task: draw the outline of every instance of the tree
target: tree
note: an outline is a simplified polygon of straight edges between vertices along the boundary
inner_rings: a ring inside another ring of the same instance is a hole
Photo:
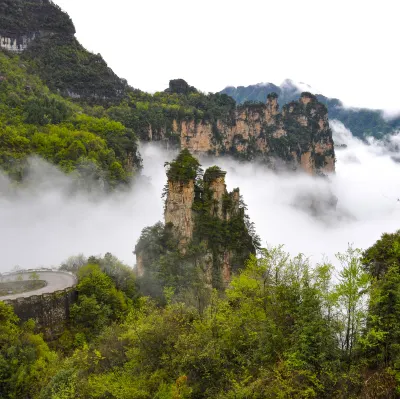
[[[383,234],[380,240],[364,252],[362,260],[366,270],[372,275],[372,283],[370,292],[369,311],[366,332],[362,343],[368,360],[373,366],[382,368],[391,367],[398,369],[400,360],[400,327],[399,323],[400,317],[400,230],[392,234]]]
[[[370,279],[368,275],[363,269],[361,261],[361,250],[352,248],[350,245],[345,253],[337,253],[336,256],[340,262],[342,269],[339,273],[339,282],[336,288],[336,295],[339,307],[340,321],[343,327],[340,337],[340,341],[341,347],[344,352],[344,357],[349,365],[352,363],[354,350],[366,321],[366,295]]]

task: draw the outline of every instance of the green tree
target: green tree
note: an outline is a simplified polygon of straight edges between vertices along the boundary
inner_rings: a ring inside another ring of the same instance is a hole
[[[366,320],[366,295],[370,279],[368,275],[364,270],[361,261],[361,250],[352,248],[350,245],[345,253],[339,253],[336,255],[341,265],[342,269],[339,273],[339,282],[336,287],[336,294],[339,307],[340,321],[343,327],[342,333],[340,335],[340,342],[345,358],[349,365],[353,362],[354,352]]]
[[[395,376],[399,388],[400,382],[400,327],[399,323],[400,317],[400,230],[392,234],[383,234],[380,240],[364,252],[363,261],[366,270],[371,274],[372,278],[368,308],[368,316],[366,330],[361,342],[363,353],[370,367],[376,371],[375,377],[372,381],[370,389],[374,389],[378,386],[384,386],[389,393],[395,384],[391,380],[390,376]],[[396,389],[399,394],[400,388]]]

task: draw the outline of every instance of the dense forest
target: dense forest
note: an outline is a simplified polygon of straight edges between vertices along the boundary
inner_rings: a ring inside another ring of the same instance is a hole
[[[251,255],[245,266],[234,275],[229,286],[223,290],[192,290],[192,300],[177,296],[171,287],[165,287],[163,297],[156,300],[141,293],[132,271],[109,253],[103,258],[70,258],[61,268],[78,273],[78,301],[72,306],[70,320],[63,333],[56,341],[46,342],[36,331],[32,321],[20,325],[11,307],[0,302],[0,398],[74,399],[79,398],[125,399],[130,398],[385,398],[397,398],[400,393],[399,355],[400,333],[398,320],[400,316],[400,231],[385,235],[365,252],[349,247],[346,252],[336,255],[343,268],[335,275],[332,265],[324,262],[313,267],[304,256],[290,257],[282,247],[262,249],[258,257]],[[206,306],[199,306],[196,300],[200,295]]]

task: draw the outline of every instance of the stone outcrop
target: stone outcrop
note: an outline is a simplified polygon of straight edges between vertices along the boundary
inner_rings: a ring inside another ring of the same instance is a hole
[[[181,148],[186,148],[197,155],[203,153],[217,155],[230,154],[241,159],[249,159],[260,158],[266,161],[272,168],[277,168],[279,164],[284,164],[292,169],[300,169],[311,175],[333,173],[335,169],[335,160],[334,145],[328,119],[327,109],[313,94],[303,92],[298,101],[293,101],[286,105],[279,111],[278,99],[275,93],[268,95],[266,104],[256,103],[237,107],[232,117],[228,117],[214,121],[204,121],[198,122],[191,120],[173,121],[171,134],[179,136]],[[159,129],[156,136],[150,126],[148,134],[148,140],[161,140],[166,139],[168,129]]]
[[[16,315],[18,316],[21,322],[25,322],[32,318],[35,321],[36,329],[44,334],[45,338],[49,340],[54,339],[62,334],[69,319],[69,314],[70,308],[75,302],[77,298],[77,293],[74,286],[65,290],[22,298],[4,301],[6,303],[12,306]]]
[[[192,241],[195,231],[197,218],[203,218],[203,215],[199,214],[195,202],[195,195],[197,195],[197,201],[203,204],[208,203],[205,207],[211,219],[216,219],[227,222],[235,215],[239,213],[239,203],[240,193],[238,188],[229,193],[226,187],[225,178],[226,172],[216,167],[211,167],[204,172],[203,181],[203,190],[195,192],[195,181],[191,180],[185,183],[168,180],[168,192],[166,200],[165,213],[165,225],[170,224],[172,231],[179,243],[179,249],[184,254],[186,253],[188,244]],[[215,269],[218,264],[220,277],[224,284],[228,283],[230,280],[232,265],[231,260],[233,256],[231,249],[221,248],[211,250],[212,244],[207,236],[202,236],[201,240],[204,246],[208,249],[202,258],[203,268],[205,275],[207,284],[212,287],[215,276]],[[137,259],[137,264],[140,265],[140,253]]]
[[[139,277],[144,276],[147,269],[157,267],[157,261],[153,264],[154,257],[152,253],[155,241],[164,246],[167,241],[175,243],[166,248],[163,256],[168,256],[168,252],[179,252],[179,259],[190,264],[195,259],[195,264],[203,269],[205,285],[216,287],[227,284],[230,280],[232,272],[242,266],[250,253],[255,253],[255,243],[247,228],[244,209],[240,199],[240,193],[238,188],[228,193],[225,181],[226,172],[215,166],[207,169],[203,175],[199,170],[200,165],[185,148],[176,159],[169,164],[168,177],[166,188],[165,210],[164,214],[165,226],[163,233],[159,231],[151,239],[149,235],[150,230],[157,231],[156,225],[146,231],[139,241],[135,248],[136,258],[136,270]],[[172,239],[165,239],[168,234],[172,234]]]
[[[181,79],[173,79],[175,80],[170,80],[169,84],[169,88],[166,89],[165,92],[170,93],[183,94],[187,94],[191,92],[197,92],[197,91],[193,86],[189,86],[187,82],[185,80]]]

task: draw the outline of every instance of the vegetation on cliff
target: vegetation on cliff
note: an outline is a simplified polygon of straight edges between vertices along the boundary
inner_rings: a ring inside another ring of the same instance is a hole
[[[85,114],[81,107],[57,95],[51,93],[38,77],[28,72],[29,65],[18,56],[0,53],[0,167],[11,178],[21,182],[29,171],[27,162],[30,156],[37,155],[61,168],[65,172],[88,177],[112,187],[120,183],[127,183],[132,175],[140,166],[140,160],[137,150],[137,139],[132,130],[106,117],[99,118]]]
[[[110,104],[121,101],[129,88],[126,81],[118,77],[107,65],[100,54],[93,54],[87,51],[75,38],[75,29],[70,17],[51,1],[47,0],[0,0],[0,35],[19,42],[24,37],[30,41],[28,48],[21,55],[30,72],[39,76],[52,91],[66,96],[80,99],[84,102]]]
[[[117,287],[118,261],[110,255],[106,258],[90,260],[91,265],[86,266],[87,260],[79,258],[70,259],[65,266],[78,271],[80,299],[71,312],[71,322],[62,336],[49,347],[35,331],[32,321],[20,326],[11,308],[0,301],[0,391],[3,398],[64,399],[87,398],[95,399],[158,398],[170,399],[233,398],[397,398],[400,391],[398,366],[400,278],[400,231],[386,235],[364,253],[352,248],[337,256],[343,267],[341,272],[333,278],[333,265],[323,263],[312,267],[304,256],[290,257],[281,247],[262,250],[258,258],[252,255],[224,291],[212,291],[206,304],[165,289],[165,304],[161,305],[149,297],[128,294]],[[199,286],[193,286],[192,298],[199,295]],[[377,275],[375,266],[383,266]],[[113,270],[114,277],[106,270]]]
[[[176,158],[171,162],[164,164],[168,167],[167,174],[168,180],[176,182],[187,183],[190,181],[195,181],[201,176],[202,170],[199,161],[194,157],[190,153],[188,149],[183,149]]]

